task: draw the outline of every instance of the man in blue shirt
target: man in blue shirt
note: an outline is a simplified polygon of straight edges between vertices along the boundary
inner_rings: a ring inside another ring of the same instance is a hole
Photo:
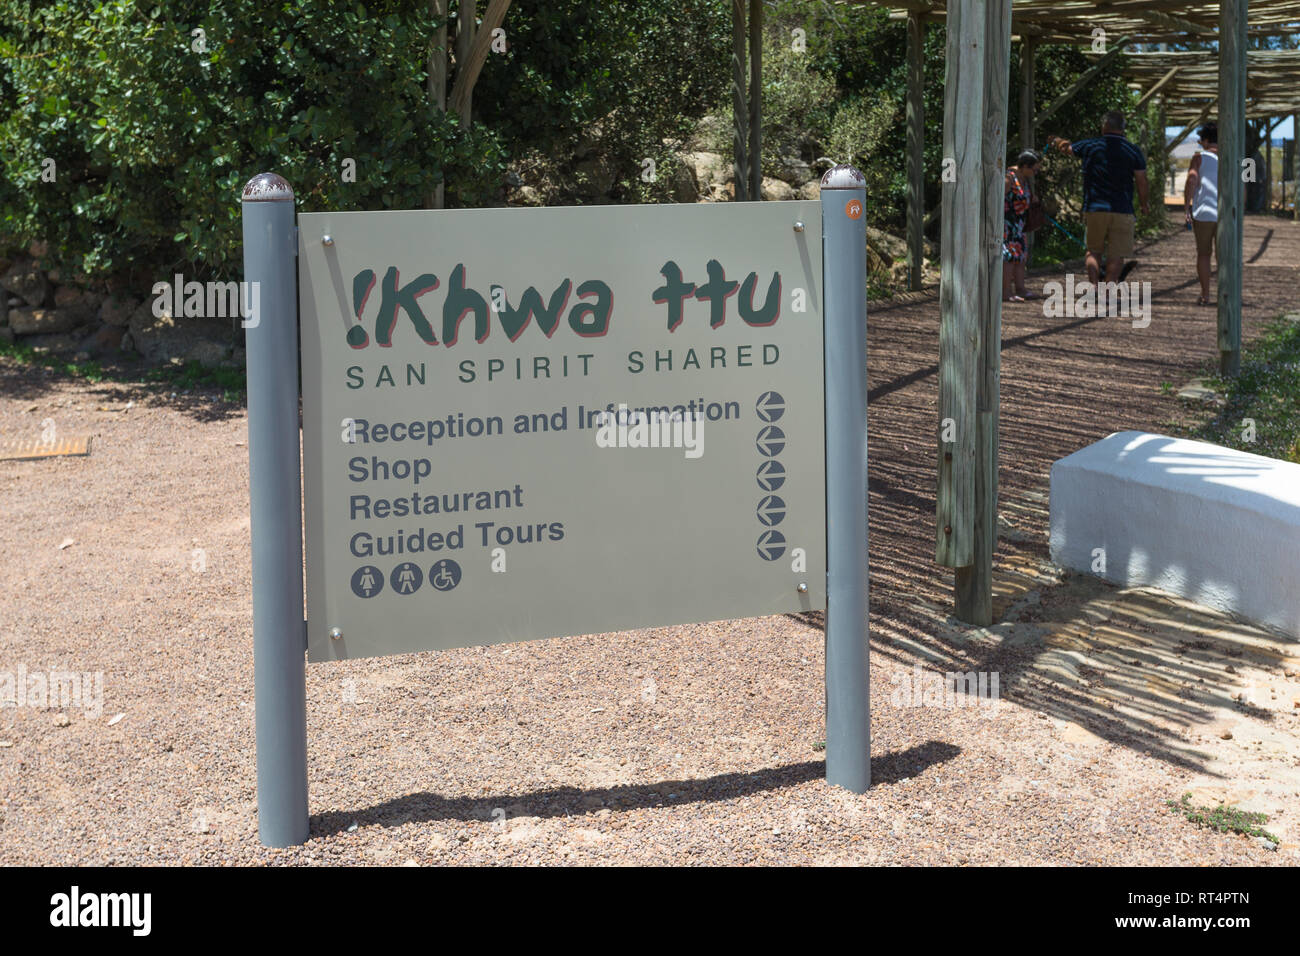
[[[1101,136],[1074,142],[1053,136],[1052,142],[1065,153],[1079,157],[1082,161],[1087,256],[1086,265],[1090,282],[1097,283],[1100,277],[1100,260],[1105,252],[1107,282],[1119,281],[1125,257],[1132,254],[1134,247],[1135,221],[1133,195],[1135,182],[1143,213],[1149,212],[1149,186],[1146,173],[1146,162],[1139,148],[1124,137],[1125,119],[1120,111],[1110,111],[1103,118]]]

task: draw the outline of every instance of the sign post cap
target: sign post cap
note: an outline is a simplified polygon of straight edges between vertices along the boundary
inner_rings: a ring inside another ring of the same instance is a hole
[[[820,186],[821,190],[834,189],[857,189],[866,187],[865,178],[860,171],[850,164],[837,164],[828,170],[821,179]]]
[[[257,175],[250,179],[243,189],[242,196],[242,202],[261,202],[292,201],[294,197],[293,190],[287,181],[276,173],[265,172]]]

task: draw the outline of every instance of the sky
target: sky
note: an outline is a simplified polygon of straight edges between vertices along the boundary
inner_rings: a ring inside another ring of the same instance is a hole
[[[1292,117],[1287,117],[1273,130],[1272,137],[1275,142],[1285,139],[1290,139],[1294,137],[1294,123]],[[1171,137],[1175,136],[1182,131],[1183,126],[1171,126],[1166,128],[1166,133],[1167,137]]]

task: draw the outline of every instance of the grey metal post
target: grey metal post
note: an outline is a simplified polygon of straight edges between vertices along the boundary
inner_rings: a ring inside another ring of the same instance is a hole
[[[245,320],[246,332],[251,518],[255,704],[259,836],[266,846],[288,846],[304,842],[308,835],[305,676],[298,382],[298,346],[294,194],[288,183],[276,174],[262,173],[250,180],[243,190],[242,209],[245,276],[256,311]]]
[[[866,250],[865,179],[853,166],[839,165],[827,171],[821,181],[823,245],[827,563],[826,662],[826,782],[861,794],[870,786],[868,619]]]

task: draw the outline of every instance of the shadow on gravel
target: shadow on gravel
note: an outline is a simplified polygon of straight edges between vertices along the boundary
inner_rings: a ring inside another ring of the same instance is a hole
[[[566,787],[478,798],[450,799],[427,790],[351,812],[331,812],[312,816],[311,835],[324,836],[345,832],[350,826],[400,826],[408,823],[440,820],[489,821],[502,818],[496,811],[504,811],[506,820],[516,817],[561,817],[590,815],[601,809],[621,811],[677,806],[693,803],[722,802],[819,780],[825,776],[825,760],[811,760],[748,773],[728,773],[697,780],[677,780],[596,788]],[[954,759],[961,749],[945,742],[932,740],[906,750],[872,757],[872,786],[892,783],[914,776],[931,766]]]
[[[70,375],[60,369],[17,361],[0,356],[0,399],[37,403],[61,387],[70,384],[88,398],[106,403],[123,403],[132,399],[139,404],[165,405],[174,408],[200,423],[225,421],[243,415],[244,402],[224,399],[222,390],[213,386],[203,386],[187,390],[168,383],[146,381],[144,377],[148,369],[137,365],[102,363],[104,377],[98,381]]]

